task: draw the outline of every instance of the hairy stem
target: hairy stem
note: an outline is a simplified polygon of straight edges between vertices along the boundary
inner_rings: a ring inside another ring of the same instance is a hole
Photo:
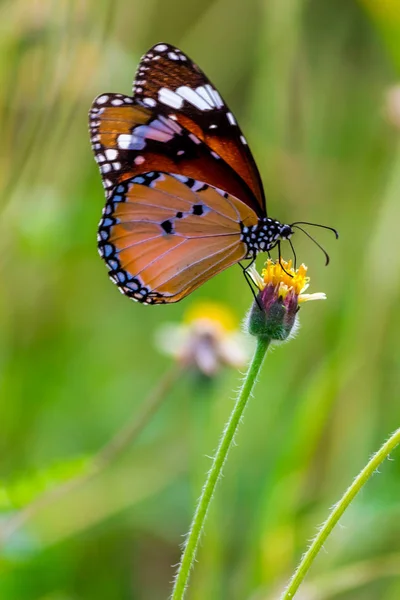
[[[322,526],[307,551],[302,558],[288,586],[282,595],[280,600],[287,600],[292,599],[306,575],[313,562],[328,536],[353,499],[390,453],[400,442],[400,429],[397,429],[391,436],[372,457],[366,466],[358,475],[339,501],[334,507],[327,519]]]
[[[191,570],[195,560],[199,542],[204,526],[207,514],[217,483],[221,475],[223,467],[232,444],[244,411],[259,373],[270,342],[267,338],[258,338],[255,353],[250,364],[237,400],[223,433],[199,500],[185,544],[172,593],[171,600],[183,600],[186,591]]]

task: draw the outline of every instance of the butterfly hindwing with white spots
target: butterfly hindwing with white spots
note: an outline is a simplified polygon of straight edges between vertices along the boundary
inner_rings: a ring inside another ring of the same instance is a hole
[[[199,67],[180,50],[166,43],[160,43],[152,47],[144,56],[139,65],[133,87],[133,98],[139,103],[168,115],[173,115],[177,122],[190,132],[195,135],[237,172],[253,193],[260,211],[265,214],[265,198],[259,173],[251,152],[233,114],[229,109],[219,93]]]

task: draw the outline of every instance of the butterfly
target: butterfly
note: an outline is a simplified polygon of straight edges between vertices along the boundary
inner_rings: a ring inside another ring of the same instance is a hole
[[[160,304],[177,302],[227,267],[245,260],[254,261],[259,252],[268,252],[277,245],[280,253],[280,240],[289,240],[300,222],[289,225],[267,217],[265,197],[260,175],[246,140],[234,116],[215,87],[195,63],[180,50],[166,43],[158,43],[141,58],[134,82],[132,96],[115,93],[103,93],[94,100],[89,115],[89,126],[92,148],[100,170],[106,197],[106,203],[98,231],[98,249],[109,270],[109,276],[123,294],[144,304]]]

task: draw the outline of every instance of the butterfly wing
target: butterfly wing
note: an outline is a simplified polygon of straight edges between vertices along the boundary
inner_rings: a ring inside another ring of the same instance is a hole
[[[133,88],[133,95],[136,102],[173,116],[185,129],[195,135],[222,158],[242,179],[250,189],[257,201],[259,214],[266,215],[265,197],[261,180],[255,161],[234,116],[216,89],[199,67],[181,51],[168,44],[161,43],[152,47],[143,57],[139,65]],[[225,189],[223,181],[218,186]],[[235,196],[241,197],[238,189]]]
[[[131,178],[117,186],[107,203],[99,228],[99,251],[109,270],[111,279],[117,284],[121,292],[138,301],[149,304],[170,303],[180,300],[217,273],[245,258],[249,250],[242,238],[242,228],[258,224],[258,218],[255,212],[239,199],[208,184],[177,174],[153,172]]]
[[[116,185],[139,174],[154,171],[172,172],[209,183],[224,190],[232,195],[240,198],[259,213],[259,207],[254,195],[236,171],[194,134],[178,123],[174,116],[169,117],[150,108],[136,103],[133,98],[120,94],[101,94],[93,103],[89,116],[89,126],[92,146],[102,177],[108,199]]]
[[[89,122],[92,147],[101,172],[107,198],[107,202],[99,228],[99,251],[110,271],[110,275],[122,293],[144,303],[168,303],[180,300],[215,274],[250,255],[244,236],[250,227],[258,225],[259,217],[265,216],[265,202],[260,178],[252,156],[232,114],[208,79],[185,55],[169,46],[159,44],[143,58],[135,82],[134,97],[117,94],[103,94],[95,100],[90,111]]]

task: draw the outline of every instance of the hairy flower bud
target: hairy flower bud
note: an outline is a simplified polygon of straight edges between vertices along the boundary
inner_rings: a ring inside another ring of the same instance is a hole
[[[275,262],[267,260],[261,277],[254,267],[248,270],[259,291],[248,316],[247,328],[249,333],[257,337],[265,337],[271,340],[284,341],[295,331],[299,304],[310,300],[325,299],[326,295],[321,293],[313,294],[302,294],[309,286],[309,279],[306,275],[308,269],[302,264],[298,270],[294,270],[291,265],[291,261],[287,262],[282,260]]]

